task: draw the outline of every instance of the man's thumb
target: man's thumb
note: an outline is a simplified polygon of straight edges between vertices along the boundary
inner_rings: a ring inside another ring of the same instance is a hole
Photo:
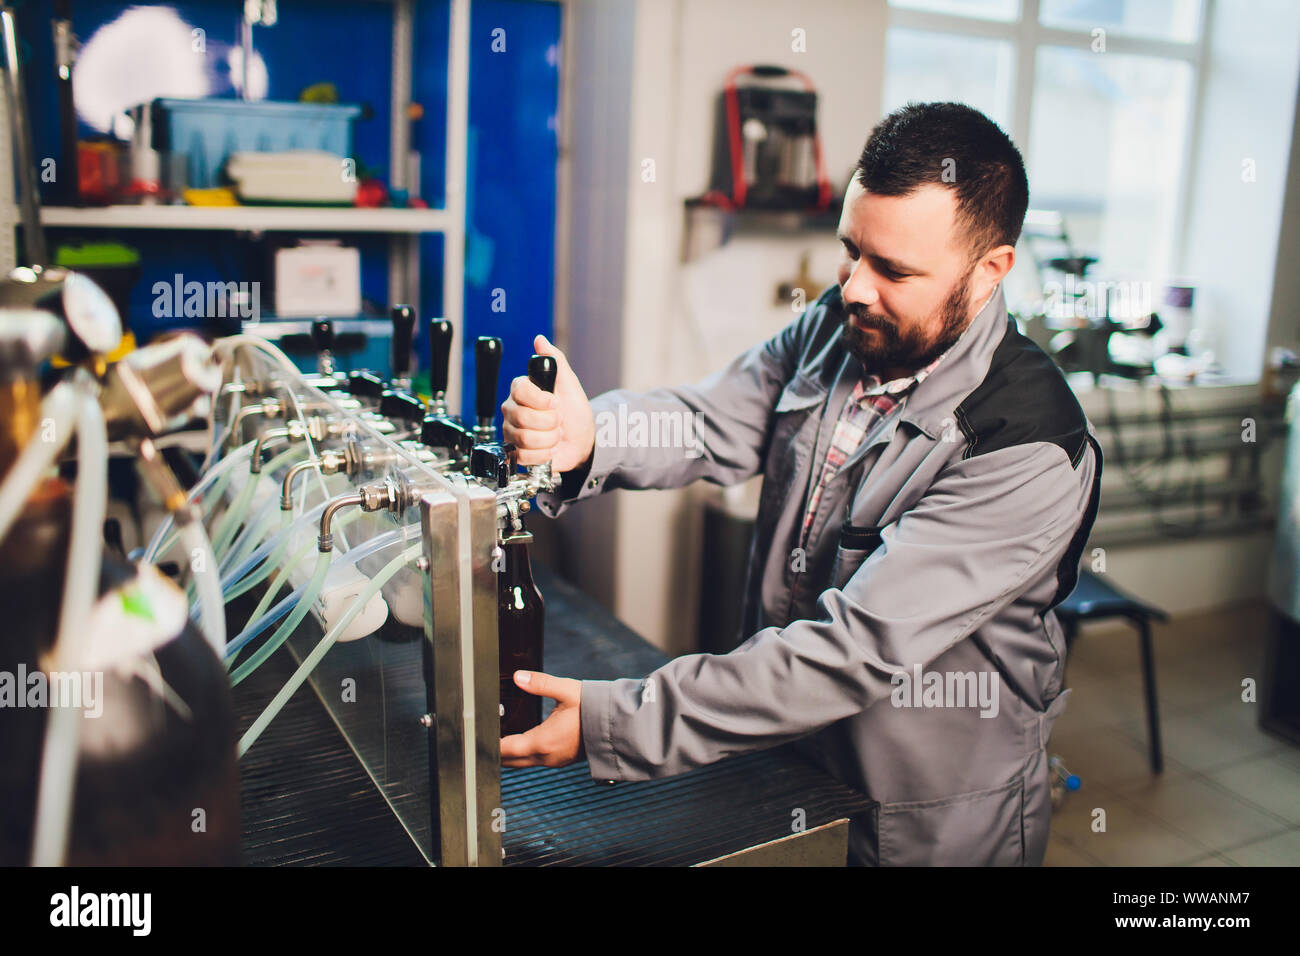
[[[564,680],[542,672],[535,671],[517,670],[513,675],[515,684],[522,689],[531,694],[538,696],[546,697],[562,702],[568,700],[569,695],[567,684]]]
[[[549,686],[549,675],[539,672],[516,670],[513,675],[516,685],[533,695],[545,696]]]
[[[567,364],[564,354],[542,334],[538,334],[535,338],[534,343],[534,350],[536,354],[555,357],[560,366]]]

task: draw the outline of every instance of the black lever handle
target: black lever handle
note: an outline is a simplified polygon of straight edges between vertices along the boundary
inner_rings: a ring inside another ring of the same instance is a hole
[[[544,392],[553,394],[558,367],[556,359],[552,356],[533,354],[528,363],[528,374],[530,381]],[[539,472],[550,475],[550,464],[543,465],[530,468],[530,472]]]
[[[421,422],[425,415],[425,407],[421,401],[408,393],[389,389],[382,392],[379,408],[379,413],[386,418],[399,420],[412,423]]]
[[[448,386],[449,365],[453,335],[453,328],[450,322],[444,319],[430,321],[429,332],[430,362],[430,390],[435,399],[446,393]]]
[[[409,376],[412,366],[412,348],[416,318],[416,311],[411,305],[399,304],[390,309],[393,327],[392,336],[392,375],[397,378],[404,378]]]
[[[497,488],[503,488],[508,485],[511,471],[510,459],[505,446],[499,443],[483,443],[472,446],[469,468],[472,475],[490,483]]]
[[[451,458],[462,458],[470,454],[474,445],[474,439],[469,429],[458,421],[445,416],[432,416],[424,419],[422,423],[420,441],[428,447],[448,449]]]
[[[357,370],[349,373],[347,379],[347,389],[353,396],[363,398],[380,398],[384,392],[386,387],[384,381],[374,373],[366,370]]]
[[[311,332],[312,342],[317,352],[331,351],[334,343],[334,327],[332,322],[326,319],[318,319],[312,323]]]
[[[554,389],[558,366],[555,357],[535,354],[530,359],[528,365],[528,374],[530,381],[545,392],[553,393]]]
[[[476,399],[475,408],[479,427],[484,428],[490,427],[495,417],[496,405],[496,396],[503,349],[502,341],[499,337],[480,336],[476,343]]]

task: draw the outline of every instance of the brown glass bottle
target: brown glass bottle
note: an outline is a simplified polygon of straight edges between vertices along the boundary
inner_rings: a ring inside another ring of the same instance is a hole
[[[525,732],[541,722],[542,698],[518,688],[512,677],[516,670],[540,671],[543,666],[544,601],[533,580],[528,549],[532,537],[526,530],[506,536],[501,546],[504,553],[502,569],[498,573],[499,599],[498,605],[501,736]]]

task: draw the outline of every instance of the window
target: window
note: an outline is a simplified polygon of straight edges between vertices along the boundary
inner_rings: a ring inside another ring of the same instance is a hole
[[[1013,21],[1019,16],[1019,0],[891,0],[891,5],[896,7],[929,12],[1004,21]]]
[[[1201,17],[1201,0],[1083,0],[1040,0],[1040,22],[1047,27],[1090,31],[1099,28],[1135,36],[1189,42],[1196,41]]]
[[[883,108],[887,113],[909,101],[956,100],[981,110],[1008,132],[1025,156],[1031,191],[1031,208],[1059,211],[1076,252],[1097,258],[1091,274],[1099,278],[1151,282],[1155,293],[1183,268],[1178,236],[1187,215],[1190,142],[1202,48],[1202,0],[892,0],[887,40]],[[1029,308],[1042,294],[1042,280],[1034,271],[1032,253],[1022,245],[1016,271],[1006,284],[1011,308]]]
[[[1118,53],[1100,57],[1087,50],[1042,45],[1036,50],[1035,83],[1027,155],[1033,207],[1057,210],[1066,218],[1073,243],[1099,257],[1099,267],[1110,273],[1132,273],[1134,277],[1164,277],[1174,273],[1174,231],[1184,159],[1192,81],[1190,65],[1180,61]]]
[[[962,101],[983,112],[1005,129],[1010,122],[1012,106],[1013,44],[1009,41],[899,28],[888,31],[886,42],[886,69],[884,93],[887,112],[909,101],[929,102],[954,99],[960,89]]]

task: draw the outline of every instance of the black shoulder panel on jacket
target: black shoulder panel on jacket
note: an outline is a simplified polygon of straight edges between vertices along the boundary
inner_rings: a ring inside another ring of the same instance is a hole
[[[986,377],[957,407],[955,417],[968,442],[962,459],[1021,444],[1043,442],[1055,443],[1065,451],[1073,467],[1077,468],[1088,445],[1087,421],[1075,395],[1056,363],[1033,342],[1019,332],[1014,320],[1008,316],[1005,334],[993,354]]]

